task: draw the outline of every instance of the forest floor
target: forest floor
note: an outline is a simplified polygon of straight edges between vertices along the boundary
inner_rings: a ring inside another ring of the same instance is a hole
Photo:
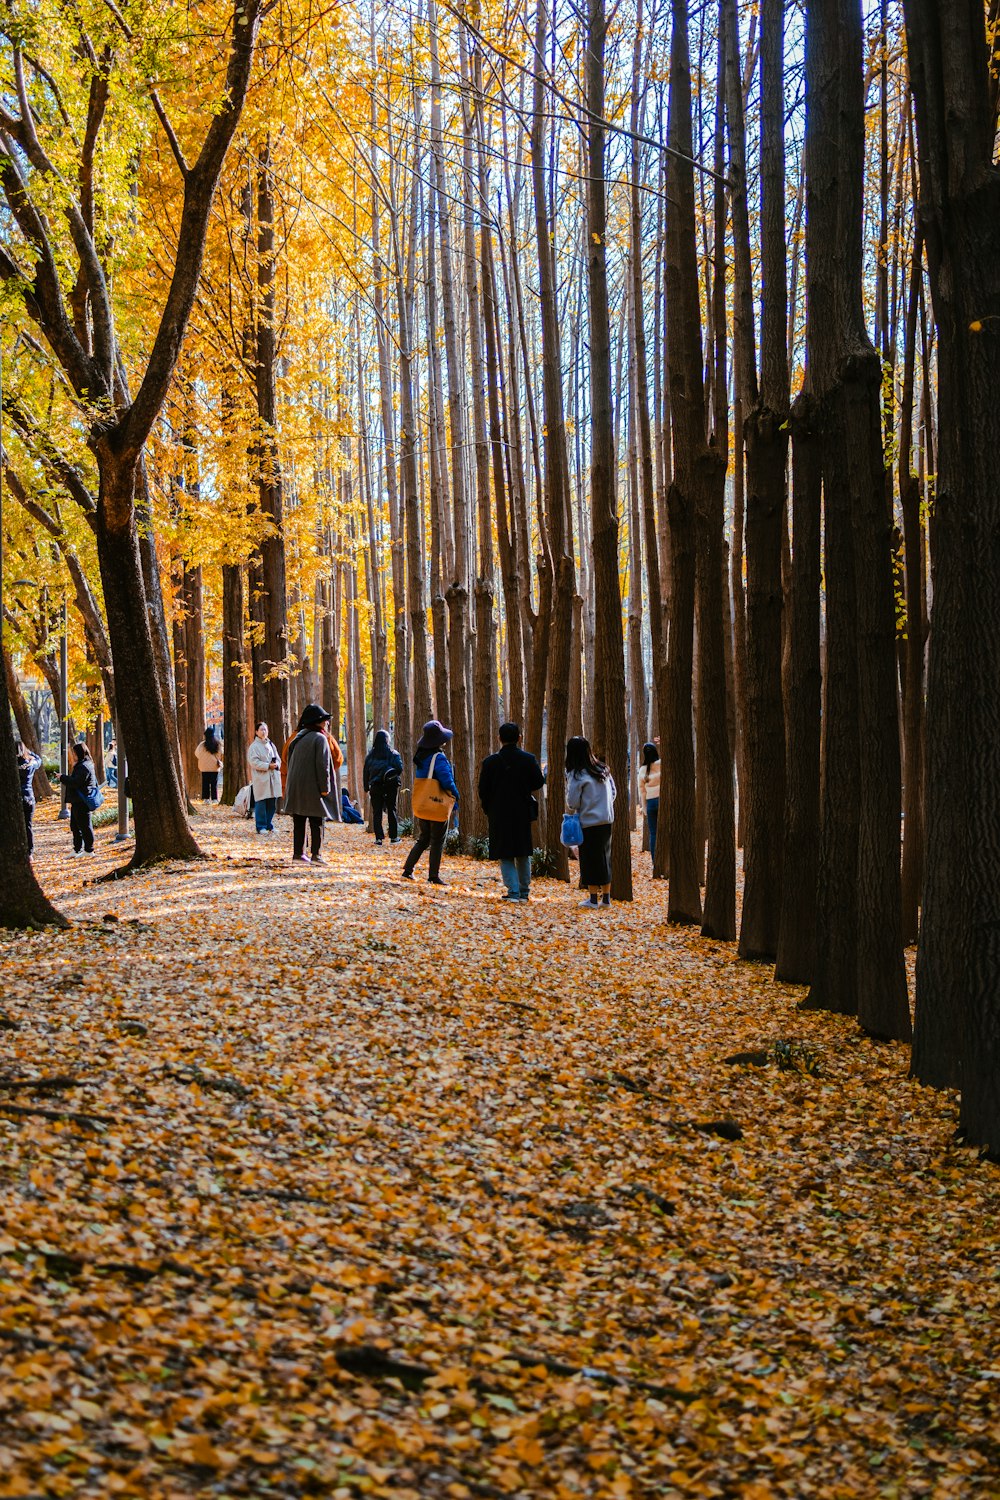
[[[909,1082],[907,1049],[870,1042],[851,1021],[797,1010],[802,992],[773,984],[766,968],[738,962],[734,949],[667,926],[665,892],[638,854],[635,904],[587,913],[565,884],[538,882],[531,906],[502,906],[496,865],[446,859],[447,890],[398,881],[404,848],[375,851],[364,829],[333,829],[323,870],[291,866],[288,832],[266,840],[221,808],[196,820],[210,862],[167,866],[119,884],[92,883],[117,861],[107,830],[94,860],[68,858],[69,829],[40,813],[39,877],[75,923],[67,932],[0,937],[0,1496],[337,1496],[742,1497],[1000,1496],[1000,1172],[955,1143],[956,1101]]]

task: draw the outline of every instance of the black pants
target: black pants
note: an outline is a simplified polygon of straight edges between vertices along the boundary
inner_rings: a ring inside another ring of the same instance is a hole
[[[438,879],[441,860],[448,824],[443,821],[433,821],[420,819],[418,837],[405,861],[404,872],[410,875],[424,851],[429,849],[428,879],[433,880]]]
[[[70,825],[73,841],[74,850],[78,851],[82,848],[88,852],[93,851],[94,836],[90,810],[85,807],[74,797],[69,800],[70,818]]]
[[[582,884],[588,887],[608,885],[611,880],[611,850],[612,824],[607,825],[585,826],[583,830],[583,844],[580,849],[580,871]]]
[[[218,801],[218,771],[210,772],[201,772],[202,784],[201,801]]]
[[[308,817],[304,815],[292,814],[293,828],[293,858],[300,858],[304,853],[306,825],[308,821],[310,836],[310,855],[315,859],[320,853],[323,837],[323,819],[318,817]]]
[[[398,825],[396,811],[398,788],[398,782],[385,783],[380,781],[370,787],[369,793],[371,801],[375,837],[380,843],[383,839],[383,812],[387,816],[389,835],[392,840],[398,839]]]
[[[34,847],[33,828],[33,820],[34,804],[22,804],[24,813],[28,849],[29,857],[33,852]]]

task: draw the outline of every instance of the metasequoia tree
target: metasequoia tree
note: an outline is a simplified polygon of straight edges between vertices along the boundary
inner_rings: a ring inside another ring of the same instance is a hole
[[[97,150],[107,113],[117,47],[139,45],[127,23],[115,12],[117,31],[107,26],[97,45],[81,24],[74,40],[74,63],[86,102],[72,182],[57,166],[49,148],[64,156],[72,136],[57,113],[36,111],[30,97],[33,64],[23,55],[17,35],[11,39],[17,108],[0,107],[0,184],[16,233],[0,244],[0,275],[19,286],[26,310],[37,325],[74,392],[100,478],[95,523],[109,637],[114,658],[121,734],[128,758],[136,828],[133,864],[199,853],[187,821],[154,652],[137,516],[143,448],[166,398],[196,294],[215,186],[248,89],[263,0],[243,0],[232,7],[224,82],[218,106],[191,164],[155,92],[150,91],[181,174],[183,191],[175,258],[164,304],[135,392],[120,355],[113,290],[106,271],[109,226],[102,220]],[[67,288],[62,267],[75,261],[75,282]]]
[[[631,799],[629,792],[625,667],[618,554],[618,521],[615,487],[615,449],[612,398],[611,334],[609,317],[606,249],[607,225],[605,172],[604,83],[606,24],[604,0],[590,0],[585,58],[588,266],[591,400],[591,526],[595,577],[597,710],[594,721],[594,739],[599,752],[605,756],[618,786],[612,845],[612,896],[619,900],[632,900]]]
[[[819,869],[816,965],[808,1005],[854,1015],[875,1035],[909,1039],[910,1019],[903,966],[899,872],[899,768],[891,534],[881,434],[881,365],[866,329],[862,305],[862,206],[864,122],[862,22],[859,0],[809,0],[806,39],[807,134],[806,138],[808,355],[811,389],[820,409],[826,557],[827,671],[822,824]]]
[[[939,335],[939,444],[933,539],[933,596],[927,693],[927,836],[912,1069],[923,1082],[962,1088],[961,1123],[967,1138],[1000,1159],[1000,778],[1000,486],[996,459],[1000,434],[1000,173],[994,160],[998,97],[991,55],[996,19],[994,6],[988,32],[982,3],[947,6],[928,0],[905,0],[908,52],[919,148],[919,209]]]

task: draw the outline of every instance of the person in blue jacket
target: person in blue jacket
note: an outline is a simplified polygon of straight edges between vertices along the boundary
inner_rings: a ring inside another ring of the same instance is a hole
[[[41,757],[26,747],[19,739],[16,744],[16,754],[25,822],[29,858],[33,853],[34,848],[33,827],[33,815],[36,804],[33,787],[33,776],[43,763]]]
[[[350,798],[348,787],[344,785],[341,790],[341,812],[342,822],[346,824],[363,825],[364,818]]]
[[[433,778],[443,790],[453,796],[457,808],[459,796],[452,768],[442,748],[453,738],[453,731],[435,719],[425,723],[413,756],[415,778],[427,778],[431,762],[435,755]],[[412,881],[414,868],[425,850],[429,849],[428,883],[444,885],[439,872],[448,822],[420,819],[418,836],[407,857],[401,877]]]

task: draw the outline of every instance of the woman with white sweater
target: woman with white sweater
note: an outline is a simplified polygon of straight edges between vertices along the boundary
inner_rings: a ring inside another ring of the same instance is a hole
[[[589,891],[589,896],[581,905],[591,909],[610,906],[612,824],[616,787],[608,767],[593,754],[589,743],[584,737],[573,737],[567,742],[566,763],[566,809],[578,815],[584,839],[579,851],[581,882]]]
[[[651,861],[655,860],[655,855],[660,787],[660,756],[655,744],[648,742],[642,747],[642,763],[638,770],[638,786],[640,803],[646,817],[648,828],[648,839]]]

